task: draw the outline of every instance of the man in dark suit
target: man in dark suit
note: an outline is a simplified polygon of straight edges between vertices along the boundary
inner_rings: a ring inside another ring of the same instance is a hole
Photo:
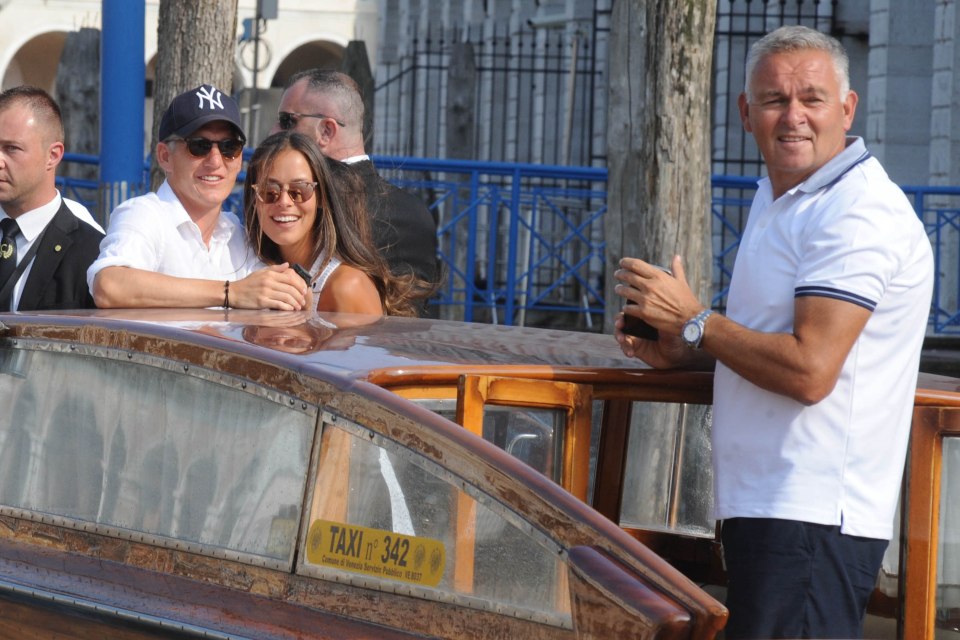
[[[64,133],[59,106],[44,90],[35,87],[19,86],[0,93],[0,229],[3,233],[0,242],[0,311],[93,308],[94,304],[86,282],[86,271],[98,254],[103,233],[74,215],[64,202],[55,186],[55,173],[64,153]]]
[[[363,137],[364,105],[359,88],[353,79],[342,73],[328,70],[312,69],[300,72],[291,77],[281,99],[275,131],[293,129],[314,139],[325,156],[349,165],[362,181],[374,242],[394,273],[413,273],[426,283],[437,283],[440,277],[437,259],[437,221],[421,200],[384,180],[377,172],[365,150]]]

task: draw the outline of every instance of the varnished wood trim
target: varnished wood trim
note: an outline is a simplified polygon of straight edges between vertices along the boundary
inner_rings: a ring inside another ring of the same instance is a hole
[[[960,436],[960,413],[957,409],[919,406],[914,408],[906,481],[907,501],[901,531],[901,544],[905,546],[900,581],[903,600],[902,627],[905,640],[931,640],[935,633],[935,619],[943,440],[944,436]]]
[[[630,419],[632,404],[629,400],[605,400],[602,426],[599,444],[593,502],[593,507],[614,522],[619,523],[622,501],[623,481],[626,464]]]
[[[589,386],[565,382],[508,377],[464,375],[459,379],[457,416],[462,426],[481,437],[485,405],[497,405],[562,410],[565,414],[565,424],[562,432],[555,434],[563,443],[560,483],[565,489],[586,503],[589,483],[591,420],[591,395]]]
[[[592,547],[581,546],[570,549],[570,589],[573,611],[574,627],[578,637],[591,638],[609,638],[670,639],[689,638],[694,625],[691,614],[672,598],[658,591],[640,578],[634,578],[606,554]],[[718,612],[725,619],[725,612]]]
[[[634,384],[649,385],[661,388],[680,388],[709,390],[712,386],[712,373],[708,372],[673,370],[593,368],[519,364],[497,365],[463,364],[459,365],[418,365],[411,367],[373,369],[366,373],[365,379],[375,384],[388,388],[403,385],[433,385],[454,384],[459,375],[470,375],[564,381],[595,384]]]

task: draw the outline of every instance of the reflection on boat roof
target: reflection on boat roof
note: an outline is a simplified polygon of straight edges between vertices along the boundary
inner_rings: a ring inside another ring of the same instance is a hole
[[[569,331],[425,319],[297,312],[228,310],[139,309],[39,314],[31,314],[31,321],[41,321],[44,316],[58,315],[58,321],[92,323],[130,323],[130,330],[166,334],[171,329],[188,330],[195,333],[294,355],[304,365],[315,365],[355,377],[363,377],[372,370],[397,367],[458,365],[462,364],[517,365],[632,369],[646,368],[640,361],[623,356],[612,336]]]

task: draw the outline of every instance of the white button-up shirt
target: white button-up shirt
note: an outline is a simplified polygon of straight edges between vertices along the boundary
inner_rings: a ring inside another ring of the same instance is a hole
[[[179,201],[166,181],[156,192],[133,198],[122,203],[113,211],[98,259],[88,269],[87,280],[91,290],[97,272],[109,266],[125,266],[179,277],[218,280],[237,280],[264,266],[257,258],[247,242],[245,232],[237,217],[232,213],[222,210],[208,246],[203,242],[201,231]]]

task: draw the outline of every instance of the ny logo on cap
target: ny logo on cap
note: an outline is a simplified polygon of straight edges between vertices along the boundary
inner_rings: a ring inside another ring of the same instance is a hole
[[[222,93],[213,87],[201,86],[195,95],[199,98],[199,103],[198,107],[202,109],[204,105],[205,100],[209,102],[209,107],[211,110],[215,108],[222,110],[224,109],[221,99]]]

